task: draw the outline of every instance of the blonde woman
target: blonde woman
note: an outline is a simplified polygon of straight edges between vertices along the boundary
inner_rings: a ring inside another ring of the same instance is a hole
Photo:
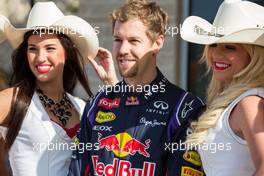
[[[216,16],[213,25],[201,18],[194,16],[189,17],[184,21],[182,31],[182,38],[187,41],[206,45],[204,52],[203,61],[207,63],[208,68],[212,73],[212,78],[209,85],[207,97],[207,110],[202,114],[197,122],[192,124],[193,132],[187,138],[186,142],[190,148],[195,148],[199,151],[205,172],[207,176],[245,176],[252,175],[259,176],[264,175],[264,151],[263,147],[264,143],[264,36],[264,8],[252,2],[237,0],[225,0],[220,7]]]

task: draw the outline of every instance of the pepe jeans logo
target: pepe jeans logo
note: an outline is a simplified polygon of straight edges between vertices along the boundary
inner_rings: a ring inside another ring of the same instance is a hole
[[[153,120],[147,120],[145,119],[147,118],[143,117],[141,118],[139,123],[144,125],[145,126],[155,127],[158,126],[166,126],[166,122],[162,122],[155,119]]]

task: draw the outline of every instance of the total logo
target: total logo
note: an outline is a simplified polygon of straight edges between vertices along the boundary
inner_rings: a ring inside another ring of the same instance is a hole
[[[98,162],[99,156],[95,155],[92,156],[92,161],[94,169],[94,175],[99,176],[143,176],[154,176],[156,164],[151,162],[144,162],[143,167],[144,168],[132,168],[132,166],[131,162],[114,158],[113,162],[114,163],[105,165],[104,163],[100,162]]]
[[[99,149],[104,149],[104,148],[108,151],[112,151],[116,157],[125,157],[129,155],[135,155],[136,153],[143,156],[148,157],[150,157],[150,155],[147,151],[147,150],[150,146],[151,139],[144,140],[146,141],[143,143],[136,139],[131,137],[128,133],[124,132],[125,133],[120,133],[116,135],[112,135],[108,136],[102,138],[102,134],[98,133],[98,140],[99,146],[98,144]]]
[[[99,107],[103,107],[107,109],[109,109],[118,108],[120,104],[120,100],[121,100],[120,98],[116,98],[112,100],[107,98],[101,98],[99,101],[98,105]]]
[[[147,108],[146,111],[147,112],[151,113],[164,115],[169,114],[169,107],[168,103],[167,103],[163,101],[155,101],[153,104],[153,108]]]

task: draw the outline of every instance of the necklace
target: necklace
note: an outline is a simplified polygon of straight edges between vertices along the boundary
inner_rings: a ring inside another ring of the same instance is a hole
[[[52,113],[63,125],[63,126],[67,126],[66,125],[69,120],[69,119],[72,115],[71,111],[72,107],[72,103],[71,102],[64,91],[63,96],[63,97],[59,102],[55,103],[55,101],[44,94],[42,90],[38,89],[36,91],[42,104],[44,105],[44,107],[48,109],[48,111]]]

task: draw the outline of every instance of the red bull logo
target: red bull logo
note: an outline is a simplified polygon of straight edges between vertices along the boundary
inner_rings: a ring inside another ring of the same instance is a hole
[[[97,162],[99,157],[95,155],[92,156],[92,161],[94,169],[94,175],[99,176],[143,176],[154,176],[156,164],[151,162],[144,162],[143,167],[144,168],[133,168],[131,162],[123,160],[120,160],[116,158],[114,158],[113,162],[114,163],[105,165],[105,164],[101,162]]]
[[[136,151],[137,152],[142,155],[146,157],[149,157],[150,156],[148,152],[146,151],[149,147],[150,139],[146,140],[144,144],[135,139],[132,139],[127,142],[126,143],[124,146],[122,151],[125,152],[129,153],[131,155],[135,155]]]
[[[128,97],[125,104],[126,106],[135,105],[139,105],[139,102],[138,97],[136,97],[130,96],[132,97]]]
[[[151,139],[144,140],[146,141],[143,143],[133,138],[127,133],[120,133],[116,135],[112,135],[102,138],[102,136],[99,132],[98,135],[98,140],[99,146],[97,146],[101,149],[105,148],[108,151],[113,151],[114,154],[119,157],[124,157],[128,155],[134,155],[137,153],[146,157],[150,157],[150,155],[147,151],[147,150],[150,146]]]
[[[103,136],[99,133],[98,132],[99,137],[98,138],[99,145],[97,146],[101,149],[104,148],[108,151],[119,150],[119,142],[116,136],[114,135],[109,136],[102,138],[100,137]]]

